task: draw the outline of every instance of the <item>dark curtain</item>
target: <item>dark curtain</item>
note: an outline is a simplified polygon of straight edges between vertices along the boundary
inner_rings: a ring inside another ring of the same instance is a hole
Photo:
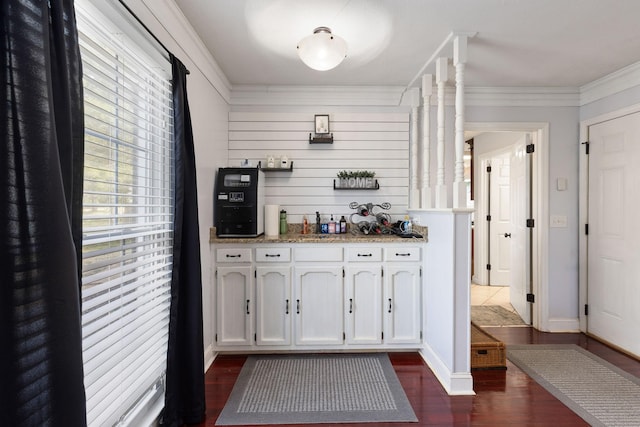
[[[187,100],[186,83],[187,69],[177,58],[171,55],[173,74],[173,92],[175,155],[175,199],[173,266],[167,363],[165,404],[161,425],[170,427],[203,422],[205,415],[204,367],[202,296],[201,263],[196,182],[195,155],[190,114]]]
[[[82,187],[84,141],[82,74],[73,0],[1,0],[0,32],[3,64],[0,68],[2,91],[0,125],[3,142],[0,146],[0,334],[0,426],[48,426],[73,427],[86,425],[83,373],[80,299]]]

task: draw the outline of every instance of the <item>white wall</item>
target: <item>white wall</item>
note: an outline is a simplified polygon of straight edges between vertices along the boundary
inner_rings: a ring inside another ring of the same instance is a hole
[[[260,160],[265,166],[267,154],[275,155],[276,159],[285,154],[293,164],[293,171],[266,172],[265,181],[265,203],[278,205],[286,210],[289,223],[301,223],[304,214],[312,223],[318,210],[323,218],[332,215],[338,219],[343,215],[348,219],[354,211],[347,206],[351,202],[380,204],[384,202],[391,203],[391,208],[388,213],[401,219],[406,213],[408,196],[409,146],[409,114],[400,112],[363,112],[354,107],[354,112],[335,111],[334,107],[318,107],[315,113],[330,114],[330,130],[335,138],[333,144],[309,144],[309,134],[314,130],[314,112],[272,112],[270,107],[265,107],[261,112],[232,112],[229,116],[229,165],[239,166],[242,159],[249,159],[255,166]],[[379,190],[334,190],[333,185],[340,170],[372,170],[380,186]]]
[[[173,1],[169,0],[127,0],[126,3],[160,41],[177,57],[182,61],[191,73],[187,78],[187,91],[191,115],[195,149],[197,173],[199,220],[202,271],[205,361],[207,365],[213,360],[213,302],[212,281],[210,269],[209,231],[213,224],[213,185],[216,168],[227,165],[228,118],[230,85],[215,63],[213,59],[205,50]]]

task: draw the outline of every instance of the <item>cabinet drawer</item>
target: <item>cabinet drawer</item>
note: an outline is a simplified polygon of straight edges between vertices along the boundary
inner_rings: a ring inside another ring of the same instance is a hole
[[[252,261],[251,252],[251,248],[220,248],[216,250],[216,262],[223,263],[233,263],[250,262]]]
[[[291,258],[291,252],[290,248],[283,248],[267,247],[263,248],[256,248],[256,262],[289,262]]]
[[[360,248],[348,248],[348,262],[380,262],[382,259],[382,248],[368,247],[364,247]]]
[[[421,258],[421,252],[419,247],[391,247],[385,249],[385,261],[419,261]]]
[[[295,261],[312,261],[310,262],[319,261],[343,261],[343,251],[342,247],[333,247],[326,245],[319,247],[299,247],[294,249],[294,253]]]

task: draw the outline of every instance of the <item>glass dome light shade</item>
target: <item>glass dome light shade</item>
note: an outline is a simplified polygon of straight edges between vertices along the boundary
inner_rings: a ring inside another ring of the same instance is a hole
[[[315,29],[313,34],[302,39],[297,46],[298,55],[303,62],[312,69],[323,71],[329,70],[340,64],[346,56],[347,50],[346,42],[341,38],[332,34],[329,28],[325,27],[319,27]]]

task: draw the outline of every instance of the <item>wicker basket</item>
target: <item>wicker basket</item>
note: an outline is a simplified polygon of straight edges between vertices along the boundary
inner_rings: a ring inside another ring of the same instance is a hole
[[[506,351],[505,344],[472,323],[471,324],[471,369],[506,369]]]

